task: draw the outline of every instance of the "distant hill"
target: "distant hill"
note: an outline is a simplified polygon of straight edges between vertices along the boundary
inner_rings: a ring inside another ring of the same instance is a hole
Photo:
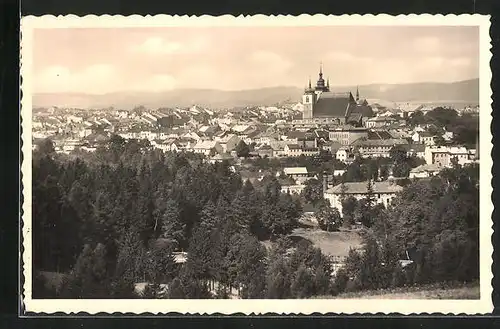
[[[479,79],[473,79],[458,82],[448,83],[424,83],[402,84],[376,84],[361,86],[359,88],[361,97],[369,99],[379,99],[394,102],[410,102],[433,103],[464,103],[479,104]],[[346,88],[348,91],[353,89]]]
[[[304,89],[295,87],[272,87],[267,88],[233,91],[228,91],[204,89],[180,89],[162,92],[118,92],[99,95],[80,93],[38,93],[33,95],[33,107],[49,107],[53,106],[64,107],[91,108],[101,108],[112,107],[122,109],[129,109],[141,105],[151,108],[168,107],[186,107],[195,104],[215,108],[228,108],[242,106],[273,105],[282,102],[299,102]],[[449,102],[479,104],[479,79],[469,80],[451,83],[382,84],[359,85],[361,98],[386,100],[392,102]],[[350,91],[354,94],[357,86],[345,86],[343,87],[332,87],[332,91],[341,92]]]

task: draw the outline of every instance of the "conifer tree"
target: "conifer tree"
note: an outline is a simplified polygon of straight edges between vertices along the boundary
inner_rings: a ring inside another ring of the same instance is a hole
[[[178,245],[183,245],[185,241],[186,224],[182,222],[181,216],[180,207],[177,201],[173,199],[168,199],[164,208],[161,217],[161,237],[174,240]]]
[[[266,275],[267,298],[274,299],[285,299],[291,297],[290,287],[291,283],[290,277],[291,275],[290,270],[284,255],[279,253],[275,251],[270,258],[274,260],[269,264],[269,266]]]
[[[170,299],[184,299],[185,297],[184,289],[181,280],[177,277],[172,280],[172,281],[169,286],[167,293],[167,297]]]
[[[294,275],[291,285],[291,291],[292,295],[296,298],[305,298],[309,297],[313,294],[314,290],[314,285],[313,276],[310,269],[306,267],[302,264],[298,269]]]

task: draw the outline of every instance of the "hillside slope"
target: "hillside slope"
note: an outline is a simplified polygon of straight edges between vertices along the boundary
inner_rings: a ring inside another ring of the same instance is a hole
[[[38,93],[33,95],[33,107],[51,107],[49,106],[88,108],[102,108],[111,107],[129,109],[141,105],[151,108],[166,107],[186,107],[195,104],[215,108],[225,108],[264,105],[274,105],[281,102],[300,102],[303,89],[296,87],[273,87],[268,88],[234,91],[213,90],[205,89],[183,89],[161,92],[118,92],[99,95],[80,93]],[[375,84],[358,86],[362,98],[387,100],[393,102],[452,102],[476,104],[479,102],[479,78],[478,79],[449,83],[381,84]],[[350,91],[354,94],[357,86],[345,86],[343,87],[332,87],[333,92],[343,92]]]

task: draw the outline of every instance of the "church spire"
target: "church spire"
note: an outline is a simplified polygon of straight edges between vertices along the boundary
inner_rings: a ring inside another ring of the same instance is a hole
[[[359,101],[359,86],[357,86],[356,95],[356,101]]]
[[[327,78],[327,88],[329,91],[330,86],[329,82],[329,78]]]
[[[319,76],[321,79],[323,75],[322,66],[322,62],[320,62],[320,67]]]
[[[311,85],[311,79],[309,76],[308,88],[311,89],[312,88]]]

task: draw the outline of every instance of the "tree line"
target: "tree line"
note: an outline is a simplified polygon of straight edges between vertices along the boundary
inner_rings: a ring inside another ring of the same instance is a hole
[[[245,181],[225,163],[208,164],[195,155],[159,152],[143,144],[136,152],[137,141],[124,141],[114,136],[95,153],[72,158],[55,154],[50,142],[45,140],[33,156],[33,236],[34,298],[136,298],[135,283],[147,283],[143,294],[144,298],[227,298],[236,293],[241,298],[305,298],[315,295],[333,294],[348,290],[379,288],[389,285],[417,284],[445,280],[475,280],[478,276],[478,167],[455,167],[428,181],[413,182],[403,191],[389,209],[373,204],[373,200],[343,199],[343,217],[325,204],[320,207],[324,220],[319,223],[327,231],[335,230],[344,221],[361,221],[366,228],[365,244],[361,251],[351,251],[344,268],[331,278],[331,262],[320,250],[304,243],[297,246],[286,238],[297,225],[303,208],[299,198],[282,192],[276,177],[267,176],[257,186]],[[40,273],[63,272],[65,280],[57,291],[47,289]],[[404,258],[406,250],[412,254],[412,265],[403,269],[399,261]],[[174,254],[180,251],[187,251],[187,261],[183,264],[176,261]],[[264,241],[273,241],[272,247],[266,247]]]
[[[447,131],[454,133],[451,142],[451,143],[457,145],[463,145],[467,147],[475,147],[478,139],[479,131],[479,115],[471,114],[467,113],[460,116],[458,114],[454,109],[443,107],[437,107],[425,114],[421,111],[414,112],[407,120],[410,126],[425,125],[423,124],[430,125],[430,131],[435,134],[441,134]],[[439,136],[437,139],[438,144],[445,144],[444,140]]]
[[[456,165],[452,168],[444,169],[439,175],[428,180],[415,181],[406,187],[395,199],[392,205],[387,209],[381,205],[373,205],[368,198],[357,201],[353,198],[344,198],[343,203],[344,220],[351,218],[360,218],[369,229],[365,232],[362,250],[351,250],[345,262],[345,266],[337,272],[334,281],[333,293],[424,284],[436,282],[471,282],[479,279],[479,215],[478,211],[479,197],[479,168],[477,164],[464,167]]]
[[[232,171],[227,163],[210,164],[184,154],[169,153],[165,155],[154,150],[142,149],[140,164],[123,162],[124,155],[132,146],[115,137],[94,154],[89,155],[91,161],[59,158],[47,142],[35,153],[33,167],[33,262],[35,271],[69,273],[68,279],[58,296],[103,298],[107,296],[129,296],[134,283],[147,282],[158,285],[174,282],[174,287],[183,285],[184,296],[193,298],[207,295],[216,286],[226,292],[237,286],[244,296],[257,296],[247,291],[257,276],[254,271],[267,270],[267,250],[260,244],[261,240],[275,240],[290,233],[296,226],[302,211],[300,201],[288,194],[283,194],[276,177],[268,177],[256,188]],[[188,255],[187,262],[180,267],[172,257],[174,251],[185,251]],[[258,294],[266,293],[259,288]]]

